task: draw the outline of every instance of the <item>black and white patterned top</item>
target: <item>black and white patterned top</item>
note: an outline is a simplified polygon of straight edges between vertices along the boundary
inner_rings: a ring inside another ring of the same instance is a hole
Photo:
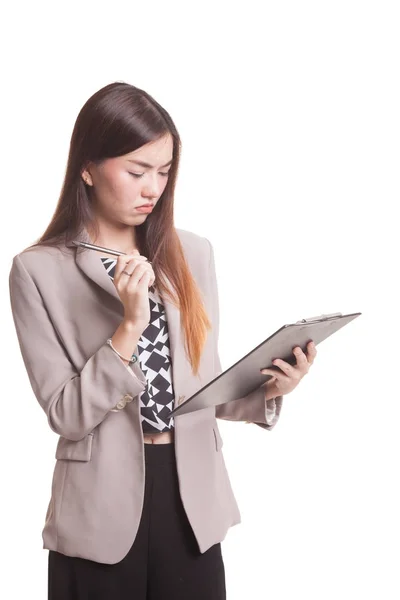
[[[170,430],[174,427],[174,418],[169,415],[173,408],[175,396],[173,389],[168,327],[165,309],[156,288],[149,289],[150,319],[148,326],[142,333],[138,343],[139,354],[138,358],[139,364],[147,380],[146,388],[139,396],[139,406],[143,431],[145,433],[160,433]],[[113,280],[117,259],[106,257],[100,257],[103,264],[111,279]]]

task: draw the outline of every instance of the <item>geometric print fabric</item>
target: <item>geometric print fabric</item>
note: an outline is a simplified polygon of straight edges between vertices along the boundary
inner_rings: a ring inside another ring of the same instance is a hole
[[[139,394],[139,407],[143,433],[159,433],[171,430],[174,426],[174,417],[169,416],[174,404],[174,395],[172,379],[172,371],[168,327],[165,309],[157,290],[149,288],[150,320],[148,325],[142,333],[138,343],[139,354],[138,358],[139,364],[147,380],[146,388]],[[100,257],[103,264],[111,279],[113,280],[117,259],[106,257]]]

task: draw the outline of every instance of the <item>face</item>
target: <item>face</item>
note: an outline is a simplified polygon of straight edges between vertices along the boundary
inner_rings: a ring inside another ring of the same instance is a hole
[[[135,151],[119,157],[106,159],[99,165],[90,164],[82,173],[82,177],[92,189],[95,212],[100,219],[105,219],[116,224],[139,225],[145,221],[151,209],[138,209],[141,205],[151,204],[154,209],[167,184],[173,153],[172,135],[168,134],[162,138],[144,145]]]

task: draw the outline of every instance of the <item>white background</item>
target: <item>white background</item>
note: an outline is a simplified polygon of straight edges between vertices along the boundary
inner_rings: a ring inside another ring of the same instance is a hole
[[[19,351],[9,306],[8,275],[13,256],[39,237],[51,219],[61,187],[73,124],[82,105],[98,88],[120,79],[146,90],[169,111],[182,137],[183,151],[176,195],[175,225],[210,238],[215,250],[221,309],[220,356],[225,369],[284,323],[323,313],[360,311],[364,314],[321,344],[312,370],[295,391],[285,397],[280,420],[272,432],[242,423],[218,421],[224,441],[223,451],[242,516],[242,523],[230,529],[223,544],[228,599],[319,600],[396,599],[400,597],[399,569],[399,337],[398,250],[399,158],[399,21],[396,1],[277,1],[273,2],[149,3],[18,3],[6,11],[2,45],[2,309],[1,555],[2,571],[0,595],[8,600],[47,597],[47,550],[43,550],[41,534],[48,502],[57,440],[31,391]]]

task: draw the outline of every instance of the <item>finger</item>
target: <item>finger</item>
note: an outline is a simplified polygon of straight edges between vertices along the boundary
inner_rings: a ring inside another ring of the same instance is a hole
[[[136,277],[136,285],[135,283],[134,288],[137,292],[137,290],[141,290],[143,288],[148,289],[150,286],[151,274],[148,270],[142,269],[139,268],[141,267],[136,267],[135,270],[135,275],[131,277]],[[128,292],[129,294],[130,289],[131,288],[127,287]],[[130,284],[132,282],[129,282],[129,286]]]
[[[133,262],[136,263],[144,262],[142,263],[148,263],[148,261],[147,257],[137,254],[131,254],[133,255],[128,255],[122,256],[122,261],[120,262],[124,262],[126,266],[127,266]]]
[[[307,344],[307,358],[309,363],[312,364],[317,354],[317,350],[314,342],[312,341]]]
[[[275,376],[274,374],[272,377],[260,385],[263,386],[270,386],[274,385],[278,380]]]
[[[281,371],[274,371],[276,370],[266,368],[261,370],[261,373],[264,374],[270,375],[277,380],[282,381],[288,380],[288,376],[286,375]],[[272,378],[271,380],[268,381],[272,381]]]
[[[148,265],[150,274],[149,287],[151,287],[155,285],[155,283],[156,279],[154,270],[151,262],[147,262],[146,265]]]
[[[280,368],[284,373],[290,377],[295,378],[296,378],[297,369],[288,363],[284,361],[281,359],[276,359],[272,361],[273,365],[274,365]]]
[[[147,261],[146,257],[139,255],[138,251],[131,254],[120,255],[117,260],[114,273],[114,280],[118,281],[120,276],[125,269],[128,273],[133,273],[136,264],[141,264]]]
[[[129,278],[128,284],[128,291],[130,291],[137,286],[143,276],[144,273],[149,273],[149,280],[156,277],[155,276],[151,266],[145,262],[136,263],[132,274]]]
[[[147,261],[147,257],[144,257],[146,256],[140,254],[139,250],[137,248],[133,248],[131,251],[124,255],[126,256],[124,257],[129,256],[135,256],[146,259]],[[122,256],[124,256],[123,254]]]
[[[300,347],[295,347],[293,351],[294,354],[296,358],[297,363],[297,367],[304,373],[307,373],[309,368],[310,364],[306,355],[301,349]]]
[[[156,278],[155,277],[154,271],[148,262],[143,264],[144,272],[149,274],[149,276],[147,280],[146,279],[147,287],[152,287],[155,283]],[[143,276],[139,279],[138,284],[140,284],[143,278]]]
[[[124,270],[128,263],[129,258],[133,258],[138,255],[134,253],[130,253],[132,254],[120,255],[117,258],[117,259],[114,272],[114,281],[118,281],[120,276],[121,276],[122,271]]]
[[[151,283],[152,286],[155,282],[155,274],[152,266],[151,263],[147,262],[143,264],[146,267],[150,274],[150,278],[149,280]]]
[[[147,271],[145,271],[139,281],[137,285],[137,287],[141,287],[148,288],[150,283],[151,277],[151,273]]]

